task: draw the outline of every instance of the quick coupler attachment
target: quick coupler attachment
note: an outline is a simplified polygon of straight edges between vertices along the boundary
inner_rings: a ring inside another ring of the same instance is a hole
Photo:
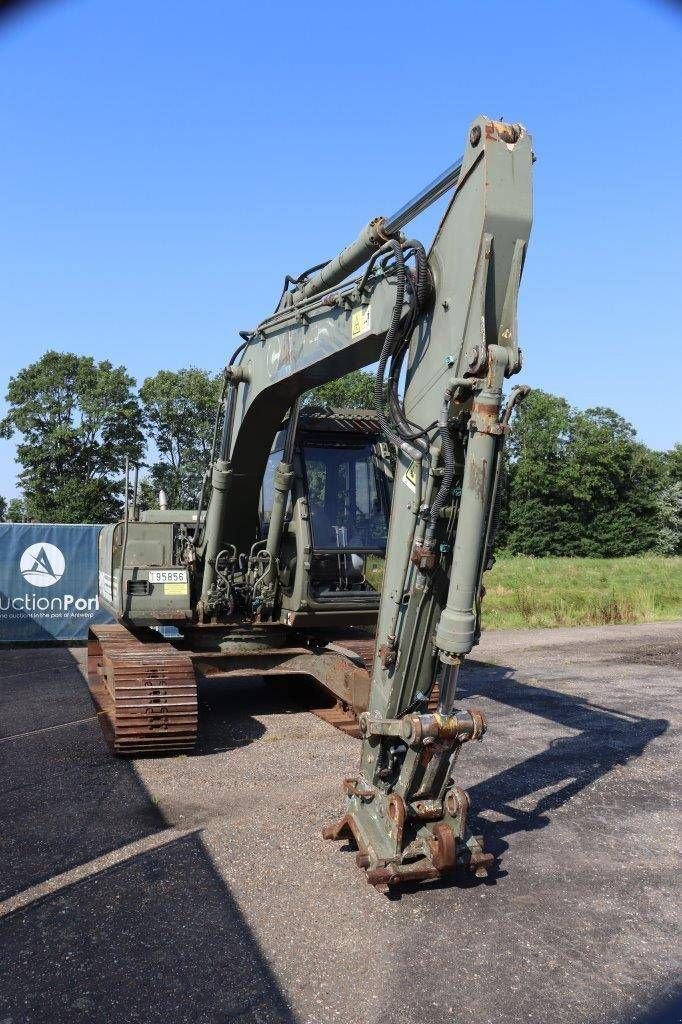
[[[348,798],[346,813],[339,821],[323,830],[323,838],[334,840],[348,838],[357,848],[356,862],[365,872],[369,883],[384,891],[393,886],[434,880],[450,875],[458,868],[466,868],[479,877],[486,876],[495,858],[484,851],[483,838],[472,834],[467,824],[469,798],[465,791],[453,783],[451,772],[462,744],[472,739],[480,740],[487,727],[482,711],[472,709],[445,715],[436,713],[408,715],[400,719],[380,719],[367,712],[359,717],[359,726],[364,739],[360,775],[344,780],[343,786]]]

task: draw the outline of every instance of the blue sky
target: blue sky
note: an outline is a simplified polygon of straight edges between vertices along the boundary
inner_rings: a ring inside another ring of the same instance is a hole
[[[520,380],[565,396],[577,406],[610,405],[635,424],[642,439],[653,447],[668,448],[682,437],[679,421],[682,182],[682,15],[679,7],[654,0],[443,2],[241,4],[204,0],[196,5],[166,0],[49,0],[4,21],[0,35],[0,338],[2,354],[0,398],[11,375],[51,347],[124,363],[136,378],[192,364],[217,370],[233,351],[237,330],[252,326],[272,309],[284,275],[334,255],[372,215],[390,213],[459,155],[469,122],[479,113],[523,122],[533,134],[536,153],[534,226],[522,289],[520,330],[526,365]],[[0,494],[14,494],[13,443],[0,444]],[[427,216],[414,229],[428,243],[435,218]]]

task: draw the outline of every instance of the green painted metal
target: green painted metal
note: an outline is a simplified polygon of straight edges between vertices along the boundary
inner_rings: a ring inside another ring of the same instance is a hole
[[[492,123],[481,117],[472,127],[469,139],[481,138],[465,151],[459,187],[441,225],[429,255],[436,291],[433,311],[412,339],[405,405],[410,420],[422,426],[434,420],[451,377],[469,374],[474,385],[472,398],[464,412],[465,432],[459,471],[453,485],[453,522],[440,525],[433,549],[442,549],[425,589],[418,589],[415,570],[406,583],[394,571],[393,553],[412,546],[412,521],[408,513],[414,492],[408,478],[409,458],[401,451],[393,495],[386,583],[379,617],[377,650],[370,701],[370,715],[397,720],[436,679],[449,689],[450,706],[444,709],[444,731],[454,703],[453,676],[476,640],[476,606],[487,525],[491,512],[491,486],[497,453],[504,437],[499,417],[503,380],[521,368],[515,312],[523,258],[530,231],[532,159],[531,138],[523,131],[515,142],[508,142]],[[434,825],[408,813],[411,802],[434,800],[443,812],[437,820],[449,828],[457,842],[456,860],[479,870],[484,864],[482,848],[466,827],[466,807],[457,799],[452,775],[462,738],[437,738],[425,747],[409,748],[395,770],[386,772],[391,760],[389,741],[368,737],[364,742],[355,792],[348,797],[348,823],[362,848],[370,851],[368,869],[393,882],[433,865]],[[389,813],[393,794],[398,794],[409,809],[398,843]],[[395,664],[383,665],[381,652],[390,642],[394,602],[399,606]],[[433,479],[424,481],[427,503],[433,490]]]
[[[457,671],[477,640],[482,576],[491,524],[496,474],[506,427],[501,405],[504,381],[521,368],[516,317],[518,291],[531,224],[532,149],[530,137],[523,127],[478,118],[471,124],[462,158],[387,221],[376,217],[338,257],[286,295],[277,310],[249,334],[238,364],[228,368],[227,414],[221,450],[212,468],[211,489],[202,530],[187,546],[193,581],[192,613],[205,623],[229,618],[225,584],[236,577],[241,553],[244,583],[257,598],[258,622],[289,623],[299,611],[310,611],[307,581],[311,540],[306,496],[297,483],[304,475],[294,430],[275,476],[273,512],[266,540],[254,546],[258,502],[267,461],[284,417],[306,390],[378,361],[395,310],[396,272],[385,240],[401,239],[400,229],[436,195],[458,182],[427,257],[433,295],[411,331],[404,399],[406,419],[431,439],[427,445],[406,440],[398,446],[385,570],[378,616],[376,651],[358,775],[349,784],[346,814],[328,833],[331,838],[351,831],[360,849],[360,861],[375,885],[434,876],[458,863],[483,872],[488,860],[466,825],[467,799],[453,781],[454,766],[463,742],[480,738],[486,727],[480,715],[455,709]],[[298,581],[283,600],[284,545]],[[442,492],[446,437],[452,448],[452,484]],[[437,713],[426,704],[436,684],[441,689]],[[294,489],[292,522],[285,526],[285,509]],[[353,609],[339,597],[338,608],[353,622]],[[362,279],[346,279],[370,259]]]

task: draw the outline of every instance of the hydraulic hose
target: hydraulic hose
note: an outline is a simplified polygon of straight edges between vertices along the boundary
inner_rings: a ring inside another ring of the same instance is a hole
[[[420,308],[424,305],[429,285],[428,264],[426,253],[422,243],[415,239],[410,239],[404,244],[404,249],[408,251],[411,249],[415,257],[415,261],[417,270],[416,285],[417,301]]]
[[[377,369],[374,386],[374,404],[383,432],[390,442],[414,459],[420,458],[422,453],[398,434],[388,422],[384,413],[383,402],[384,379],[388,361],[393,352],[397,342],[405,295],[405,264],[402,248],[397,241],[391,240],[390,247],[395,258],[396,288],[396,295],[390,323],[386,334]]]
[[[226,402],[220,450],[220,457],[223,461],[227,461],[229,454],[229,448],[232,431],[237,384],[230,382],[230,387]],[[228,363],[228,367],[234,365],[236,358],[245,350],[251,338],[247,335],[244,341],[233,353]]]
[[[408,349],[411,336],[426,299],[429,287],[429,274],[426,253],[420,242],[410,238],[403,246],[403,252],[408,255],[413,255],[415,260],[415,270],[414,277],[406,276],[410,292],[410,311],[404,323],[400,338],[396,343],[392,354],[390,371],[387,389],[387,396],[392,416],[402,440],[415,442],[424,437],[433,426],[432,424],[425,428],[419,428],[408,420],[398,393],[400,376],[405,355]],[[429,446],[421,442],[418,446],[425,456]]]
[[[428,544],[433,541],[440,512],[446,505],[449,498],[456,467],[456,459],[453,439],[449,424],[450,403],[452,396],[452,389],[448,387],[443,398],[438,423],[441,440],[441,451],[444,467],[443,475],[439,489],[430,509],[429,520],[424,542]]]
[[[407,420],[398,397],[397,386],[401,365],[426,292],[426,276],[428,272],[425,252],[418,242],[410,242],[404,247],[394,240],[390,240],[383,249],[395,258],[396,295],[390,322],[381,352],[375,380],[374,397],[375,408],[385,436],[412,460],[415,474],[415,491],[411,504],[413,519],[409,540],[405,548],[399,579],[399,585],[395,590],[387,637],[387,650],[382,659],[385,668],[389,668],[395,661],[398,619],[403,605],[403,596],[421,504],[422,474],[422,460],[429,448],[422,438],[434,424],[422,429],[415,429]],[[391,361],[391,370],[386,395],[396,430],[388,423],[384,411],[384,380],[389,357]],[[413,248],[415,255],[415,270],[414,281],[406,275],[404,248]],[[403,317],[406,283],[410,291],[408,314]]]
[[[396,297],[391,320],[384,342],[375,381],[375,407],[384,431],[391,442],[409,455],[413,459],[425,456],[429,446],[422,440],[432,426],[420,429],[408,421],[398,395],[398,384],[402,363],[409,344],[409,340],[427,293],[428,285],[428,265],[425,251],[419,242],[411,240],[402,247],[393,239],[385,247],[395,259],[396,285]],[[386,396],[394,424],[388,424],[383,410],[385,370],[390,357],[391,365]],[[414,281],[406,275],[404,251],[411,252],[415,258],[415,270]],[[410,299],[410,309],[403,321],[402,312],[406,285],[409,285]]]
[[[290,284],[299,286],[307,281],[310,274],[314,273],[323,269],[331,261],[327,260],[308,268],[295,277],[288,274],[285,277],[282,292],[278,301],[275,311],[276,312],[293,304],[293,293],[288,290]]]

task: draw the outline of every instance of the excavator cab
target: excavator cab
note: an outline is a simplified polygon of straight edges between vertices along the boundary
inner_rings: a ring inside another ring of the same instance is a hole
[[[382,441],[377,415],[368,410],[327,410],[304,410],[298,417],[294,455],[294,477],[284,521],[280,554],[281,618],[288,625],[323,624],[333,614],[345,613],[352,624],[373,624],[376,619],[387,539],[390,492],[392,481],[388,448]],[[286,432],[284,428],[278,435],[266,468],[261,495],[260,525],[262,538],[267,536],[274,495],[274,474],[282,459]]]

